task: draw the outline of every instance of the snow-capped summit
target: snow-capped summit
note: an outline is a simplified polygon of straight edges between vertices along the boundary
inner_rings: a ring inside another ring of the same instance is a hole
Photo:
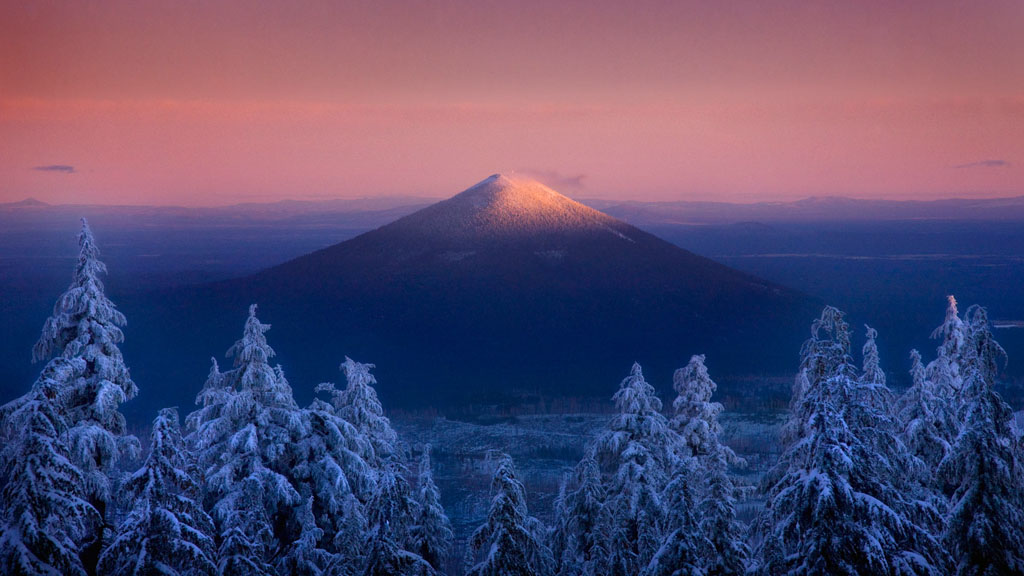
[[[514,175],[494,174],[453,197],[433,205],[401,221],[405,230],[430,234],[441,233],[452,236],[463,236],[504,238],[584,230],[603,230],[625,240],[630,239],[621,232],[622,223],[614,218],[575,201],[534,180]]]

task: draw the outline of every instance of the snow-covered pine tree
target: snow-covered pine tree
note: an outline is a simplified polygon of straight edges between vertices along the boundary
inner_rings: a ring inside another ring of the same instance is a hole
[[[927,470],[934,471],[942,460],[948,455],[958,427],[955,416],[950,409],[951,399],[940,397],[941,390],[937,390],[935,385],[926,375],[926,370],[921,361],[920,353],[916,350],[911,350],[911,372],[912,384],[898,400],[896,407],[898,421],[902,428],[901,435],[904,442],[915,457],[921,460]],[[937,488],[941,488],[937,483],[932,483]]]
[[[725,453],[719,450],[715,457],[707,459],[702,472],[707,475],[705,494],[699,506],[700,529],[710,543],[709,553],[702,563],[705,573],[709,576],[738,576],[745,573],[750,557],[750,550],[746,543],[745,527],[737,520],[736,509],[736,489],[728,470],[729,463]]]
[[[298,444],[298,460],[291,474],[304,498],[310,500],[311,512],[322,534],[319,546],[345,562],[349,566],[361,564],[364,551],[366,526],[365,507],[377,490],[377,473],[361,456],[371,451],[368,441],[350,424],[336,414],[332,405],[320,399],[315,399],[305,411],[308,432]]]
[[[956,298],[951,294],[947,298],[947,308],[944,323],[934,330],[931,336],[933,339],[941,338],[941,342],[937,349],[937,358],[927,365],[926,370],[927,378],[933,382],[942,397],[954,397],[962,387],[962,366],[964,359],[963,355],[966,343],[966,331],[964,323],[960,318]]]
[[[215,501],[213,515],[218,525],[218,576],[275,576],[274,568],[266,559],[272,555],[274,538],[271,521],[264,504],[266,490],[257,474],[251,474],[236,482]]]
[[[938,543],[925,528],[921,518],[936,516],[906,473],[909,464],[907,451],[892,431],[894,426],[888,416],[871,404],[858,401],[865,395],[849,364],[849,333],[840,311],[828,307],[812,328],[812,338],[803,346],[802,372],[813,371],[795,408],[799,434],[788,445],[774,473],[767,476],[767,504],[758,525],[761,538],[759,571],[763,574],[942,574],[946,559]]]
[[[873,540],[870,526],[861,523],[865,515],[858,510],[855,491],[847,480],[854,461],[848,447],[855,440],[831,400],[823,393],[824,384],[808,389],[804,402],[810,410],[810,418],[805,427],[808,436],[783,455],[783,461],[789,464],[788,472],[767,492],[768,502],[765,510],[768,531],[763,532],[761,575],[783,574],[797,576],[816,574],[889,574],[883,542]],[[766,544],[779,547],[769,556]]]
[[[722,405],[711,400],[717,386],[708,373],[703,355],[692,357],[688,365],[675,373],[674,387],[678,395],[674,402],[675,416],[671,421],[693,458],[691,462],[681,461],[677,468],[679,477],[670,482],[668,491],[678,502],[670,502],[670,515],[675,514],[678,518],[670,523],[670,529],[683,529],[682,533],[668,537],[666,553],[673,549],[675,555],[688,555],[678,564],[699,567],[709,574],[741,574],[745,569],[749,554],[742,528],[736,520],[735,503],[735,487],[728,472],[728,466],[746,464],[731,449],[720,442],[721,427],[718,418],[723,409]],[[690,554],[699,554],[699,562],[690,559]],[[669,557],[661,555],[661,561]],[[690,509],[696,505],[696,512]]]
[[[411,549],[411,532],[418,514],[418,504],[413,495],[412,490],[405,476],[407,470],[398,463],[391,463],[381,471],[376,494],[367,507],[367,517],[370,528],[382,526],[386,528],[380,533],[391,539],[400,549]]]
[[[432,576],[437,573],[434,568],[419,555],[403,549],[386,534],[386,527],[376,526],[371,531],[369,540],[371,546],[366,569],[361,575],[366,576]]]
[[[570,473],[564,472],[560,479],[558,492],[553,502],[553,519],[549,527],[549,532],[547,541],[552,554],[552,558],[554,562],[553,573],[559,575],[572,571],[577,571],[573,568],[569,568],[567,560],[567,536],[568,532],[567,525],[569,519],[566,504],[566,500],[570,478]]]
[[[674,415],[670,422],[671,426],[680,436],[687,454],[695,456],[715,455],[716,450],[727,450],[729,457],[735,457],[730,449],[718,443],[717,438],[722,429],[717,419],[724,408],[720,403],[711,401],[717,386],[706,370],[705,355],[693,355],[686,367],[678,369],[674,374],[673,383],[677,396],[673,403]]]
[[[411,550],[419,555],[438,571],[442,570],[444,561],[452,545],[453,537],[451,523],[442,506],[439,491],[433,479],[430,455],[430,446],[426,445],[423,449],[419,464],[417,491],[418,497],[418,513],[410,535],[411,539],[410,546]]]
[[[813,387],[839,374],[855,377],[851,354],[851,341],[849,328],[843,312],[832,306],[826,306],[823,310],[821,316],[811,324],[811,337],[802,345],[800,371],[805,372],[809,387]]]
[[[862,382],[874,386],[884,386],[886,382],[885,374],[880,365],[880,358],[876,340],[878,335],[877,330],[865,324],[866,336],[865,343],[862,348]]]
[[[511,458],[504,454],[499,457],[498,465],[492,480],[492,501],[485,523],[476,530],[469,540],[470,561],[479,560],[467,572],[467,576],[543,576],[551,574],[554,562],[550,550],[541,539],[542,531],[537,520],[528,515],[524,487],[516,476]]]
[[[592,454],[586,454],[572,471],[572,490],[565,493],[563,507],[560,538],[565,544],[559,560],[561,576],[599,576],[606,573],[609,554],[606,548],[610,537],[611,521],[605,505],[605,494],[598,465]]]
[[[345,390],[337,390],[332,383],[320,384],[316,390],[330,392],[336,414],[352,425],[367,440],[369,451],[361,456],[376,470],[382,470],[389,463],[398,460],[397,436],[384,412],[373,385],[377,383],[370,371],[375,365],[359,363],[347,357],[340,367],[346,377],[347,383]]]
[[[169,408],[160,411],[153,423],[150,452],[141,469],[129,477],[122,488],[122,496],[129,505],[130,512],[119,526],[113,538],[100,557],[98,567],[100,573],[127,576],[158,574],[170,576],[213,576],[216,570],[212,520],[202,508],[200,487],[194,476],[195,468],[181,438],[177,409]]]
[[[84,576],[87,572],[79,556],[80,545],[95,533],[100,522],[100,515],[87,500],[82,472],[71,460],[69,447],[64,442],[68,428],[56,398],[66,383],[75,379],[86,369],[81,358],[55,358],[49,362],[32,388],[26,395],[4,406],[1,432],[5,441],[0,451],[0,551],[0,573],[11,576]]]
[[[621,382],[619,389],[613,397],[619,412],[609,422],[608,429],[597,438],[593,448],[596,461],[607,476],[606,501],[611,524],[607,531],[609,539],[605,547],[609,553],[609,574],[616,576],[636,574],[649,563],[661,544],[666,516],[662,493],[669,480],[669,471],[678,455],[679,439],[661,412],[662,404],[653,387],[645,381],[639,364],[634,363],[630,375]]]
[[[369,552],[364,576],[427,576],[435,574],[434,566],[405,544],[415,539],[410,538],[413,518],[418,514],[407,483],[400,473],[397,466],[389,465],[381,473],[377,492],[369,506]]]
[[[211,367],[206,381],[196,398],[197,409],[187,415],[185,421],[188,432],[185,438],[186,444],[195,454],[200,476],[205,477],[206,472],[219,464],[223,456],[222,448],[233,431],[230,427],[233,423],[231,418],[225,412],[236,392],[228,384],[215,358],[211,358]],[[203,489],[205,494],[206,488],[204,484]]]
[[[649,562],[640,573],[644,576],[703,576],[702,563],[711,556],[710,543],[701,531],[696,508],[694,469],[697,461],[694,457],[687,456],[675,459],[670,480],[663,491],[666,513],[664,531],[667,535]]]
[[[341,559],[341,555],[329,553],[323,546],[325,533],[317,524],[313,511],[313,502],[311,498],[305,497],[294,518],[297,525],[295,529],[300,536],[284,551],[284,555],[276,562],[277,574],[286,575],[321,576],[328,574],[340,574],[331,570],[332,563]]]
[[[124,416],[118,410],[120,404],[134,397],[138,392],[118,346],[124,338],[121,328],[126,322],[125,317],[106,296],[100,276],[107,271],[105,264],[99,260],[99,251],[86,220],[82,218],[82,227],[79,236],[80,253],[71,284],[57,300],[51,317],[47,319],[33,351],[34,361],[46,360],[54,356],[70,359],[82,358],[85,368],[68,381],[56,383],[59,408],[68,427],[66,434],[72,462],[81,470],[87,498],[100,514],[107,528],[108,507],[113,491],[113,477],[117,463],[124,457],[136,457],[139,451],[139,441],[127,433]],[[103,528],[92,534],[92,541],[83,553],[83,559],[91,573],[103,544]]]
[[[272,559],[281,557],[291,545],[302,537],[301,497],[290,477],[300,457],[299,445],[308,432],[306,419],[295,403],[291,390],[280,367],[271,367],[269,361],[275,353],[267,343],[265,333],[271,327],[258,321],[255,304],[249,311],[242,338],[229,349],[228,356],[234,358],[233,369],[221,373],[214,364],[209,379],[197,398],[202,407],[190,416],[187,421],[192,431],[190,439],[205,466],[206,501],[217,524],[221,574],[269,574]]]
[[[954,556],[955,572],[958,576],[986,576],[998,574],[1024,574],[1024,464],[1015,452],[1009,425],[1013,412],[994,389],[999,358],[1005,354],[992,336],[984,308],[972,307],[967,312],[966,364],[963,371],[962,408],[963,427],[948,456],[940,465],[939,472],[955,490],[952,495],[951,512],[945,539]]]

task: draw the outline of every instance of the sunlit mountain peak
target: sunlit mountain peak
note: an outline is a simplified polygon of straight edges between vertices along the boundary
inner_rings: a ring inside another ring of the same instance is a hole
[[[406,227],[432,233],[440,232],[452,236],[519,236],[545,233],[603,229],[627,239],[617,229],[620,224],[613,218],[573,200],[534,180],[516,175],[494,174],[460,193],[407,218],[401,223]]]

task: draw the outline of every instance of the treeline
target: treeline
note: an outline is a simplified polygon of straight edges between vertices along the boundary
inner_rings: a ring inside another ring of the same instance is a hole
[[[497,455],[487,518],[469,539],[464,569],[473,576],[853,575],[1024,575],[1024,450],[1011,429],[1012,411],[993,389],[1005,353],[994,339],[984,309],[972,306],[962,317],[951,297],[935,358],[926,365],[918,351],[911,352],[912,387],[898,396],[887,387],[872,329],[868,327],[860,366],[853,361],[851,332],[840,311],[826,307],[802,349],[779,461],[764,477],[758,491],[766,504],[751,527],[737,520],[737,491],[731,472],[745,462],[720,441],[719,405],[703,356],[695,356],[674,375],[675,400],[666,408],[636,364],[614,395],[615,412],[561,486],[550,526],[529,514],[524,488],[508,455]],[[452,531],[432,477],[428,446],[413,453],[399,441],[377,399],[370,365],[344,359],[345,388],[319,384],[319,398],[306,408],[297,406],[288,383],[252,306],[241,339],[227,352],[233,366],[223,371],[215,361],[182,430],[176,410],[162,409],[153,424],[150,450],[138,471],[123,473],[140,452],[138,440],[128,434],[118,406],[138,393],[118,348],[125,319],[104,295],[99,276],[104,270],[90,232],[83,222],[80,257],[71,287],[58,301],[33,354],[47,363],[28,394],[0,408],[2,507],[0,574],[360,575],[431,575],[451,565]]]

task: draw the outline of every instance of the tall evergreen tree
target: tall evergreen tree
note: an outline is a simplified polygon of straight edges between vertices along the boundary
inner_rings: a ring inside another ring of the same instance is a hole
[[[300,460],[299,447],[307,432],[307,422],[295,403],[289,386],[280,367],[271,367],[269,361],[275,353],[267,343],[265,333],[271,327],[258,321],[255,304],[249,311],[242,338],[229,349],[228,356],[234,358],[234,369],[221,373],[214,364],[209,380],[196,400],[204,406],[189,417],[188,423],[192,431],[190,438],[205,466],[206,500],[217,523],[221,574],[261,574],[270,572],[270,564],[301,537],[301,496],[290,478],[295,465]]]
[[[736,507],[736,488],[728,470],[728,460],[724,451],[718,451],[714,457],[706,460],[707,464],[702,471],[706,474],[706,492],[699,506],[701,531],[710,544],[707,557],[702,564],[707,576],[737,576],[745,573],[750,557],[750,550],[746,543],[744,526],[737,520]]]
[[[331,574],[331,564],[340,559],[338,554],[333,554],[323,547],[325,533],[317,524],[313,511],[313,502],[311,498],[305,496],[302,503],[297,509],[294,519],[296,526],[292,529],[298,533],[298,537],[287,549],[283,551],[276,564],[277,574],[300,574],[304,576],[318,576]],[[353,556],[347,556],[348,560],[352,560]]]
[[[898,420],[902,428],[901,435],[908,448],[915,457],[921,460],[927,470],[934,470],[948,454],[958,429],[955,415],[951,410],[951,398],[940,396],[944,393],[927,376],[918,350],[911,350],[911,371],[912,385],[899,399],[896,406]],[[937,488],[941,488],[939,481],[931,483]]]
[[[609,573],[616,576],[635,574],[648,564],[660,546],[666,519],[666,507],[661,495],[669,479],[669,472],[678,456],[679,441],[661,412],[662,404],[653,387],[645,381],[639,364],[634,364],[630,375],[622,381],[614,399],[618,412],[611,420],[607,429],[597,440],[594,446],[596,460],[608,476],[607,503],[611,525],[608,531]]]
[[[376,494],[367,507],[367,516],[371,529],[376,526],[386,528],[380,533],[393,541],[398,548],[406,549],[410,548],[411,534],[418,511],[418,504],[413,496],[411,487],[405,477],[406,470],[398,464],[390,464],[381,472]]]
[[[366,525],[366,506],[377,490],[377,473],[361,456],[371,450],[367,440],[350,424],[336,414],[332,405],[316,398],[305,412],[308,431],[298,445],[298,459],[290,475],[298,484],[303,498],[309,500],[312,516],[321,533],[319,547],[334,555],[340,555],[349,566],[362,563]]]
[[[877,330],[869,326],[865,325],[866,335],[865,343],[862,348],[862,371],[861,382],[867,389],[872,391],[877,389],[884,393],[888,390],[886,387],[886,377],[884,372],[881,368],[880,356],[876,340],[878,335]]]
[[[79,556],[80,545],[95,534],[101,516],[87,500],[83,474],[72,461],[70,449],[65,442],[67,427],[57,398],[61,390],[85,371],[85,362],[80,358],[56,358],[48,363],[29,393],[0,409],[3,415],[0,430],[4,441],[0,454],[0,573],[12,576],[83,576],[87,571]]]
[[[735,487],[728,473],[728,464],[745,465],[744,461],[720,441],[721,427],[718,419],[723,407],[711,399],[717,386],[708,373],[703,355],[692,357],[688,365],[675,373],[674,386],[678,395],[674,403],[675,415],[671,422],[680,435],[691,460],[681,460],[674,479],[670,483],[667,491],[676,501],[669,500],[670,509],[677,518],[670,521],[670,529],[682,531],[667,538],[665,552],[672,550],[678,567],[689,566],[685,571],[702,570],[712,574],[740,574],[745,570],[749,552],[744,541],[743,529],[736,520],[735,503]],[[669,558],[662,554],[661,560]]]
[[[695,456],[717,456],[717,450],[726,450],[729,457],[735,457],[730,449],[719,444],[717,439],[722,430],[718,418],[724,408],[720,403],[711,401],[717,385],[711,378],[706,368],[704,355],[694,355],[686,366],[675,371],[673,382],[677,397],[673,402],[674,416],[670,422],[674,430],[678,432],[689,454]]]
[[[564,546],[558,559],[561,568],[559,573],[564,576],[598,576],[607,572],[609,553],[606,547],[609,541],[612,524],[605,503],[606,495],[597,461],[588,453],[577,465],[572,472],[572,490],[565,493],[560,531]]]
[[[926,377],[933,382],[941,396],[951,398],[955,397],[962,388],[962,369],[967,337],[965,325],[959,316],[958,305],[954,296],[950,295],[947,299],[947,309],[943,324],[934,330],[931,336],[934,339],[941,339],[937,352],[937,358],[926,366]]]
[[[142,467],[125,482],[123,496],[130,505],[130,512],[117,529],[114,537],[100,557],[98,570],[101,574],[143,576],[158,574],[170,576],[212,576],[216,571],[212,521],[202,508],[200,486],[194,476],[195,470],[181,437],[176,408],[162,409],[153,423],[150,453]]]
[[[370,371],[375,365],[360,363],[346,357],[340,368],[346,377],[347,383],[345,390],[337,390],[332,383],[325,383],[318,386],[317,391],[328,391],[332,397],[332,403],[338,416],[351,424],[368,442],[368,452],[362,455],[365,461],[376,469],[381,470],[389,463],[397,460],[397,435],[391,427],[373,386],[377,381]]]
[[[908,455],[899,439],[893,433],[894,426],[885,412],[864,401],[863,384],[852,377],[849,356],[849,333],[841,312],[829,307],[812,327],[812,338],[803,346],[802,371],[813,370],[795,411],[801,422],[798,436],[789,444],[767,486],[768,503],[759,524],[762,539],[760,572],[764,574],[942,574],[946,557],[920,519],[928,505],[917,499],[918,489],[906,477]]]
[[[411,539],[410,547],[412,551],[418,554],[436,570],[441,571],[444,561],[452,544],[453,534],[450,521],[445,513],[440,500],[440,493],[433,479],[433,474],[431,469],[430,446],[425,445],[419,464],[417,492],[418,496],[418,513],[410,535]]]
[[[550,551],[542,540],[539,522],[528,514],[524,487],[516,477],[511,457],[502,454],[492,481],[492,503],[485,523],[474,532],[469,543],[471,554],[480,560],[467,571],[468,576],[543,576],[551,573],[553,562]]]
[[[47,319],[33,351],[34,361],[46,360],[54,356],[68,359],[82,358],[85,368],[69,380],[56,383],[58,407],[68,427],[66,435],[72,463],[81,470],[87,498],[103,519],[102,527],[94,533],[82,556],[91,573],[103,544],[104,527],[110,528],[107,509],[111,499],[116,465],[124,457],[136,457],[139,451],[139,441],[126,432],[125,418],[117,408],[136,395],[137,390],[118,346],[124,338],[121,328],[126,322],[125,317],[106,296],[100,276],[107,271],[105,264],[99,260],[99,251],[87,222],[83,218],[79,241],[80,253],[71,284],[56,302],[51,317]]]
[[[667,535],[662,542],[648,564],[642,567],[642,576],[704,576],[702,566],[705,560],[711,554],[710,543],[701,531],[696,506],[694,469],[697,459],[693,457],[677,458],[673,464],[671,479],[666,486],[663,495],[666,506],[666,515],[664,531]]]
[[[1024,464],[1015,452],[1009,423],[1013,412],[994,389],[999,357],[1005,354],[992,336],[984,309],[973,306],[967,313],[966,363],[962,390],[963,406],[961,414],[964,425],[947,458],[940,464],[939,472],[955,489],[952,496],[950,517],[945,542],[953,552],[957,576],[993,576],[997,574],[1024,574]]]
[[[382,471],[377,493],[369,505],[369,552],[364,576],[425,576],[434,575],[435,571],[432,565],[406,544],[411,540],[412,519],[416,513],[407,482],[400,474],[396,474],[396,467],[388,466]]]

